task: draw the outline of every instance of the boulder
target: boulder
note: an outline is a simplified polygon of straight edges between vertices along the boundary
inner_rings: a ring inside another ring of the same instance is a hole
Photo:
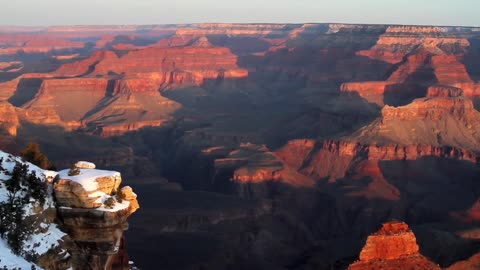
[[[79,161],[74,164],[74,167],[81,169],[95,169],[96,167],[97,166],[93,163],[84,161]]]
[[[121,183],[121,178],[120,173],[116,172],[92,169],[87,169],[77,168],[79,173],[78,175],[69,175],[71,170],[67,169],[59,172],[54,182],[54,190],[58,206],[76,208],[99,208],[104,203],[99,199],[105,195],[115,194]],[[88,163],[84,163],[83,165],[88,165]]]

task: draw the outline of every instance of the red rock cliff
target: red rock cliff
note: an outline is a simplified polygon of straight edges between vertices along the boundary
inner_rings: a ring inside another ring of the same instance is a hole
[[[369,236],[365,245],[360,254],[360,261],[356,262],[349,266],[348,270],[386,269],[384,270],[405,269],[432,270],[440,270],[439,266],[430,261],[419,253],[419,248],[416,242],[416,238],[413,232],[409,229],[408,225],[402,222],[389,222],[384,224],[379,231]]]

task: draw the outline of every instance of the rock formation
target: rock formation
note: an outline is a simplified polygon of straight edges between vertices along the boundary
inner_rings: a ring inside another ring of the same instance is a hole
[[[458,262],[445,269],[450,270],[462,270],[479,269],[480,267],[480,254],[476,254],[466,260],[460,261]]]
[[[464,88],[466,96],[476,97],[478,85],[474,83],[461,60],[467,51],[470,44],[467,38],[472,33],[467,29],[408,27],[391,27],[379,38],[376,45],[369,50],[359,51],[357,55],[366,56],[370,58],[387,62],[398,66],[385,81],[344,83],[340,90],[347,92],[356,92],[368,101],[381,105],[389,104],[388,95],[394,95],[413,98],[421,96],[424,88],[433,84],[442,84]],[[395,85],[403,85],[397,91]]]
[[[15,108],[10,103],[4,102],[0,102],[0,114],[2,117],[0,121],[0,128],[5,131],[10,135],[12,136],[16,136],[17,134],[17,130],[20,126],[20,122]]]
[[[359,130],[353,135],[354,139],[363,143],[385,143],[394,142],[405,145],[417,144],[418,145],[449,146],[463,149],[478,150],[478,144],[479,140],[477,128],[480,118],[480,114],[474,108],[471,100],[463,96],[461,89],[447,86],[433,86],[428,89],[427,93],[427,97],[416,99],[411,103],[407,105],[398,107],[386,106],[382,109],[382,117],[373,123]]]
[[[70,169],[60,171],[54,181],[54,192],[60,217],[74,243],[71,252],[73,269],[83,269],[87,266],[92,269],[111,269],[123,239],[123,232],[128,226],[126,222],[128,217],[139,208],[136,195],[129,186],[119,189],[121,178],[119,172],[96,170],[94,164],[86,162],[78,162]]]
[[[157,48],[153,47],[131,52],[122,57],[110,57],[102,61],[96,65],[93,74],[100,74],[105,75],[111,72],[119,74],[133,75],[140,73],[157,73],[157,80],[160,84],[169,83],[190,83],[197,84],[205,79],[230,78],[242,78],[248,75],[247,71],[237,66],[237,57],[226,48],[214,47],[209,45],[208,41],[202,44],[194,43],[190,46],[178,48]],[[190,74],[191,80],[186,82],[172,80],[179,74],[185,73]]]
[[[479,220],[478,155],[480,151],[480,117],[474,106],[479,104],[479,28],[328,24],[201,24],[197,25],[133,26],[0,27],[0,46],[5,54],[0,65],[0,143],[16,150],[28,141],[37,141],[58,166],[67,167],[79,160],[91,160],[104,168],[111,168],[136,177],[136,190],[148,194],[149,211],[145,216],[135,215],[138,224],[133,241],[137,255],[145,253],[143,242],[153,243],[152,254],[140,255],[147,263],[145,269],[158,267],[158,259],[166,262],[166,268],[217,269],[278,269],[345,268],[355,254],[358,242],[387,219],[400,219],[434,232],[442,238],[417,236],[423,253],[444,267],[475,254],[475,245],[451,232],[468,224],[476,226]],[[128,187],[119,192],[118,174],[96,169],[89,163],[80,163],[75,166],[87,175],[90,171],[104,177],[99,185],[87,190],[66,171],[56,180],[57,197],[65,226],[76,241],[71,248],[76,264],[89,260],[94,265],[125,264],[128,260],[125,255],[107,256],[120,246],[125,220],[135,206],[135,195]],[[111,212],[105,205],[116,189],[129,203],[129,208]],[[155,184],[165,177],[171,184],[154,189]],[[171,249],[168,240],[182,246],[182,250]],[[272,206],[262,211],[263,202]]]
[[[0,44],[2,47],[0,50],[0,55],[9,55],[16,54],[20,52],[25,53],[46,53],[51,52],[57,50],[65,50],[78,49],[83,48],[85,44],[82,42],[77,42],[50,36],[46,35],[15,34],[4,34],[0,36]]]
[[[16,72],[20,71],[23,67],[23,63],[20,61],[15,61],[11,62],[0,62],[0,72]]]
[[[231,152],[224,158],[215,159],[215,170],[219,173],[225,171],[233,171],[233,175],[232,179],[236,187],[238,194],[244,197],[265,197],[270,191],[269,184],[274,183],[286,184],[297,187],[311,186],[314,184],[312,180],[300,174],[288,166],[285,166],[275,153],[271,152],[265,145],[243,144],[237,149]]]
[[[385,269],[390,270],[399,269],[440,270],[441,268],[420,254],[414,233],[409,229],[408,225],[402,222],[389,222],[384,224],[380,230],[369,236],[365,245],[360,254],[360,261],[356,262],[349,266],[349,270]]]

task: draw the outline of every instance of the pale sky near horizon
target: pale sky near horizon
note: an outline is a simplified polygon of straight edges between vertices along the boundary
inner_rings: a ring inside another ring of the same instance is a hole
[[[480,26],[480,0],[73,0],[0,0],[0,25],[14,25],[35,26],[58,25],[123,24],[153,24],[219,22],[258,23],[298,23],[313,22],[324,23],[328,22],[349,23],[396,24]]]

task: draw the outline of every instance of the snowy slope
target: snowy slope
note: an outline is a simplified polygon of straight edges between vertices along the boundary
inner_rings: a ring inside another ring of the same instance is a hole
[[[43,255],[51,249],[58,246],[61,240],[66,235],[53,223],[48,224],[43,221],[38,227],[38,228],[24,243],[24,251],[39,255]],[[34,172],[39,177],[45,181],[47,175],[48,176],[52,177],[57,173],[50,171],[45,171],[38,167],[22,160],[21,158],[13,156],[7,153],[0,151],[0,158],[3,159],[1,166],[6,170],[4,171],[0,171],[0,201],[6,201],[8,192],[5,187],[4,183],[9,180],[11,176],[6,172],[12,172],[17,161],[28,165],[28,172]],[[5,240],[0,238],[0,269],[5,266],[9,269],[15,269],[13,268],[31,270],[32,264],[23,258],[12,253]],[[39,211],[39,203],[33,200],[24,207],[26,216],[30,216],[36,214],[35,211]],[[54,204],[51,187],[49,187],[48,194],[44,205],[43,210],[54,207]],[[36,269],[41,269],[41,268],[35,265]]]
[[[13,254],[10,249],[4,241],[0,239],[0,269],[3,269],[6,265],[7,269],[21,268],[19,269],[23,270],[31,270],[32,264],[27,261],[23,258]],[[35,265],[36,269],[43,269],[41,268]]]

